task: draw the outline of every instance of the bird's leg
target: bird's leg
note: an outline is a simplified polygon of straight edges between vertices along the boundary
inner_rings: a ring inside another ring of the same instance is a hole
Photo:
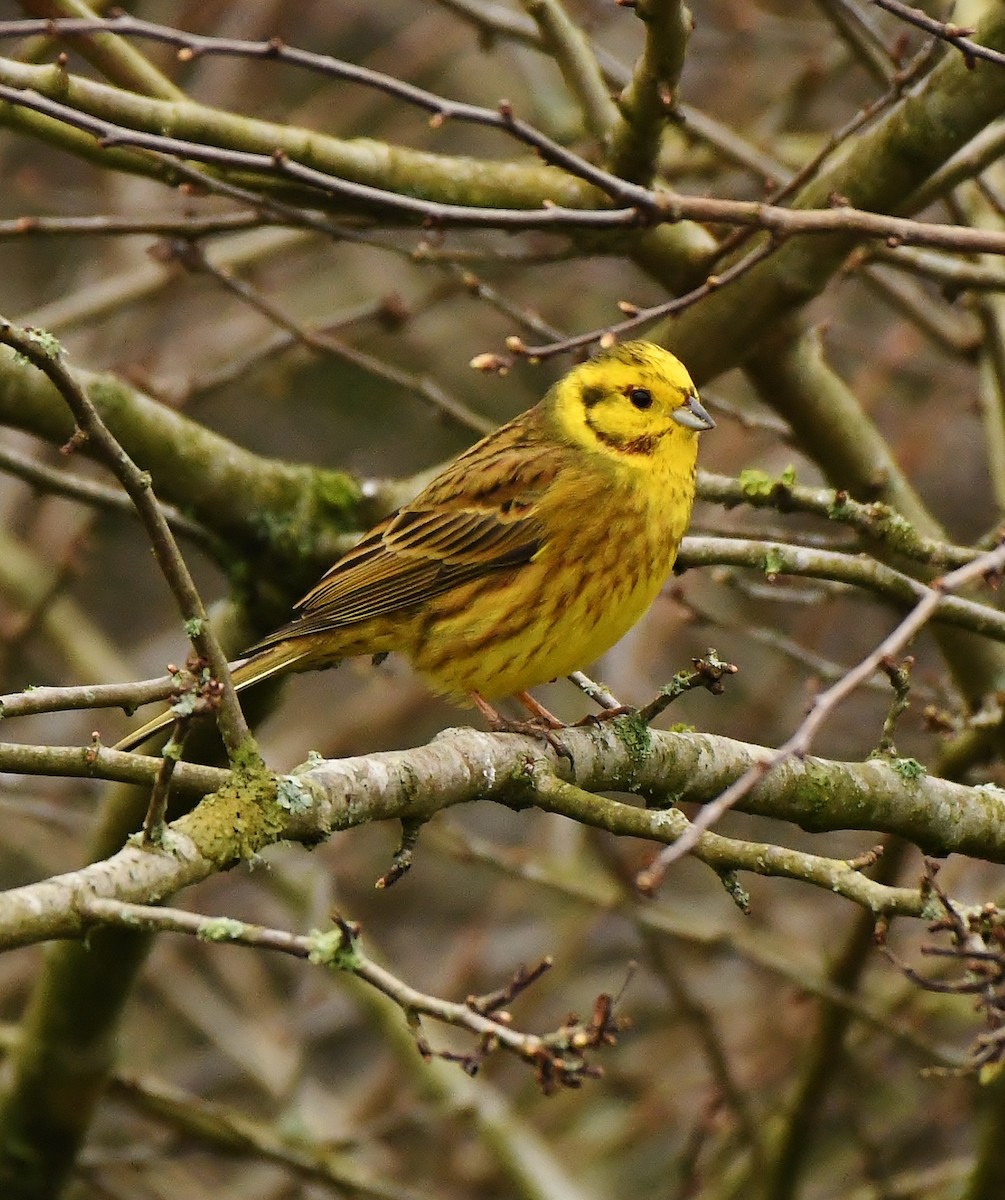
[[[566,728],[566,724],[553,715],[549,710],[542,705],[527,691],[522,691],[514,696],[519,702],[530,714],[547,728],[554,730]]]
[[[469,696],[492,730],[499,732],[522,732],[548,730],[560,730],[568,727],[526,691],[515,694],[514,698],[531,714],[532,721],[513,720],[502,715],[478,692],[472,691]]]
[[[571,724],[562,721],[541,704],[527,690],[516,694],[514,698],[531,714],[532,722],[514,722],[503,717],[477,693],[472,693],[475,703],[492,728],[498,731],[526,732],[528,725],[535,730],[560,730],[568,728],[589,727],[623,715],[633,715],[637,710],[631,706],[619,705],[609,708],[602,708],[598,713],[591,713]]]
[[[497,710],[476,691],[472,690],[469,694],[472,701],[491,729],[495,731],[506,728],[507,721]]]
[[[516,693],[515,698],[531,713],[533,718],[547,728],[553,730],[594,726],[616,717],[635,714],[637,710],[633,706],[621,705],[602,709],[598,712],[589,714],[572,723],[563,722],[542,705],[528,692]]]
[[[518,694],[517,698],[535,715],[533,720],[527,721],[512,720],[503,716],[475,690],[469,693],[472,701],[493,732],[505,732],[518,733],[544,740],[559,755],[567,759],[572,766],[573,760],[570,751],[560,743],[553,732],[567,727],[562,723],[525,692]]]

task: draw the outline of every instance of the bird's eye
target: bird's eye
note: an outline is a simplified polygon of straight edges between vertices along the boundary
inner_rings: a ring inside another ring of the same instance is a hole
[[[642,410],[649,409],[653,403],[653,397],[651,391],[645,388],[637,387],[631,389],[628,395],[631,402],[636,408]]]

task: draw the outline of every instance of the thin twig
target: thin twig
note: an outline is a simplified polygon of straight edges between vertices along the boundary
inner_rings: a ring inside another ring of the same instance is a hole
[[[621,702],[606,688],[593,680],[582,671],[575,671],[568,678],[575,686],[604,710],[613,710],[622,708]]]
[[[129,716],[140,706],[169,697],[186,683],[178,675],[173,674],[148,680],[127,683],[69,686],[40,686],[0,696],[0,720],[36,714],[107,708],[120,708]]]
[[[606,193],[621,207],[574,208],[548,204],[537,208],[494,208],[445,203],[355,182],[297,161],[276,148],[261,152],[232,149],[120,126],[24,87],[0,86],[0,99],[51,117],[96,136],[105,147],[127,146],[168,156],[174,175],[184,175],[267,210],[278,203],[233,185],[208,184],[204,175],[178,160],[192,159],[221,169],[246,172],[305,185],[325,207],[335,198],[370,211],[376,208],[441,227],[574,230],[578,229],[617,230],[690,220],[761,228],[778,236],[846,234],[966,251],[1005,254],[1005,233],[923,222],[841,206],[829,209],[792,209],[755,202],[690,196],[667,190],[654,191],[615,177],[561,147],[504,111],[504,123],[520,127],[522,139],[541,151],[548,161]],[[286,219],[341,236],[351,236],[311,215],[284,206]],[[733,266],[718,279],[720,284],[733,277]],[[101,85],[86,85],[99,94]]]
[[[147,845],[160,845],[165,827],[169,797],[172,780],[183,751],[185,741],[191,725],[191,715],[177,717],[169,738],[162,749],[159,770],[152,789],[142,827],[142,844]]]
[[[896,0],[871,0],[875,5],[961,51],[968,67],[972,68],[980,58],[1001,66],[1005,64],[1005,55],[972,40],[971,35],[976,31],[975,27],[963,27],[950,22],[938,21],[920,10]]]
[[[658,305],[636,310],[625,320],[546,344],[527,346],[518,338],[508,338],[506,344],[510,350],[533,361],[539,361],[597,343],[603,346],[611,344],[626,333],[631,333],[660,319],[676,315],[709,295],[748,273],[775,250],[773,243],[769,242],[727,268],[719,274],[710,275],[700,284],[683,295]]]
[[[30,215],[0,221],[0,239],[18,239],[35,235],[49,237],[78,236],[149,236],[198,238],[243,231],[262,227],[266,222],[261,212],[256,210],[209,216],[188,215],[171,218],[152,216],[143,218],[105,215],[55,217]]]
[[[72,499],[99,509],[136,516],[136,508],[129,496],[123,492],[79,475],[53,469],[31,457],[7,447],[0,446],[0,469],[48,493]],[[160,508],[169,526],[177,533],[202,546],[219,558],[222,544],[207,528],[166,502],[159,502]]]
[[[773,477],[764,472],[747,469],[737,479],[700,470],[698,478],[698,494],[701,499],[728,507],[744,504],[761,509],[773,509],[781,513],[794,512],[811,513],[828,521],[848,526],[872,541],[877,542],[907,558],[940,566],[962,566],[978,557],[978,552],[969,548],[919,534],[910,522],[890,506],[881,502],[864,502],[856,500],[844,490],[802,485],[787,477]]]
[[[783,575],[822,580],[841,590],[848,584],[883,596],[902,607],[915,604],[929,593],[924,583],[865,554],[851,554],[817,548],[794,546],[789,543],[743,538],[688,535],[682,542],[677,561],[679,570],[700,566],[737,566],[762,572],[771,580]],[[1005,641],[1005,613],[998,608],[953,595],[940,595],[936,610],[936,620],[975,632],[998,641]],[[772,597],[773,589],[760,589],[760,597]],[[792,596],[779,590],[778,599],[791,600]]]
[[[181,910],[84,895],[78,901],[78,910],[88,921],[153,932],[178,932],[210,941],[278,951],[333,970],[350,972],[392,1000],[413,1021],[422,1016],[468,1031],[479,1039],[479,1050],[467,1055],[431,1051],[420,1034],[420,1052],[457,1061],[471,1074],[476,1073],[485,1057],[499,1046],[534,1066],[545,1091],[557,1085],[575,1086],[599,1072],[587,1062],[585,1051],[614,1043],[621,1024],[612,1015],[609,996],[599,998],[590,1023],[573,1020],[551,1033],[539,1035],[520,1032],[501,1012],[498,1018],[490,1014],[501,1006],[481,997],[469,997],[463,1002],[449,1001],[420,991],[367,957],[360,945],[357,927],[336,916],[334,929],[301,935],[226,918],[213,918]],[[512,999],[541,975],[542,971],[521,972],[500,995]]]
[[[483,435],[495,428],[495,423],[470,409],[458,399],[448,393],[433,380],[404,371],[352,346],[325,330],[312,330],[304,328],[279,307],[228,268],[213,264],[194,241],[183,240],[172,242],[172,258],[194,272],[204,273],[215,279],[230,292],[285,331],[297,342],[311,350],[350,363],[383,380],[418,394],[439,411],[463,427]]]

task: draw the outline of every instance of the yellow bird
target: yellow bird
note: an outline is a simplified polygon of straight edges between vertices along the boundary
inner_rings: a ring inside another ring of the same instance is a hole
[[[649,607],[669,574],[690,518],[695,493],[698,432],[714,427],[685,368],[671,353],[642,341],[620,344],[577,366],[553,386],[538,405],[510,421],[457,457],[413,500],[376,525],[296,606],[296,617],[245,652],[232,671],[239,690],[277,674],[334,665],[346,657],[401,652],[432,690],[458,700],[468,696],[491,721],[497,717],[488,700],[515,694],[536,715],[548,715],[526,692],[536,685],[587,666],[618,641]],[[168,711],[132,733],[116,748],[131,749],[174,720]]]

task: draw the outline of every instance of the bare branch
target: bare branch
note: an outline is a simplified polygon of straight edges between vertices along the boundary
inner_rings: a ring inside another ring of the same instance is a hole
[[[601,1073],[588,1062],[587,1051],[615,1043],[620,1024],[613,1016],[610,997],[598,996],[590,1022],[573,1018],[559,1029],[545,1034],[527,1034],[516,1028],[501,1007],[531,985],[548,965],[530,973],[518,972],[513,981],[492,1000],[473,996],[460,1003],[421,992],[369,958],[361,946],[358,927],[338,916],[333,929],[300,935],[222,917],[209,917],[173,908],[130,903],[94,896],[81,898],[77,906],[86,925],[105,924],[156,933],[171,932],[184,933],[202,940],[281,952],[333,971],[348,971],[393,1001],[416,1027],[417,1045],[424,1058],[439,1057],[459,1062],[468,1075],[476,1074],[485,1058],[500,1048],[532,1065],[542,1088],[547,1094],[557,1086],[574,1087]],[[478,1050],[464,1055],[432,1050],[416,1024],[422,1016],[465,1030],[478,1038]]]
[[[637,882],[641,890],[650,892],[659,886],[669,866],[695,847],[702,833],[751,792],[769,772],[794,757],[804,758],[816,733],[842,701],[863,682],[870,678],[885,660],[896,657],[932,617],[945,595],[986,574],[1000,572],[1005,564],[1005,545],[1000,547],[930,584],[916,606],[878,646],[840,680],[814,699],[807,716],[792,736],[769,758],[758,763],[732,784],[713,802],[705,807],[682,838],[662,851],[653,864],[640,874]]]
[[[1000,66],[1005,65],[1005,55],[974,41],[971,36],[976,31],[976,27],[962,27],[950,22],[942,22],[930,17],[922,11],[897,0],[871,0],[875,5],[961,51],[969,69],[974,67],[979,58]]]

